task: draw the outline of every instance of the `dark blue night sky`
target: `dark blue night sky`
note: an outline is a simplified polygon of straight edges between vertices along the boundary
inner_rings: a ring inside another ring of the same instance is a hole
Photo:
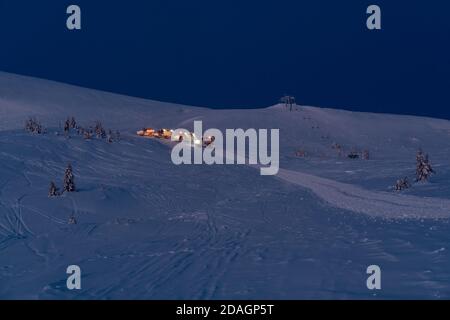
[[[126,1],[96,0],[0,0],[0,70],[50,79],[98,89],[165,101],[212,107],[263,107],[275,104],[284,93],[295,95],[301,104],[366,111],[425,115],[450,119],[450,1],[400,0],[381,1],[293,0],[252,1],[238,0],[130,0]],[[74,32],[66,29],[66,9],[69,4],[77,4],[82,8],[83,30]],[[371,4],[378,4],[382,10],[382,31],[369,31],[366,27],[366,7]]]

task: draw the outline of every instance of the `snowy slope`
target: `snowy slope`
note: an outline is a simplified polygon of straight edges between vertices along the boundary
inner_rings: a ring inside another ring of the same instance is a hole
[[[111,298],[138,299],[321,298],[450,298],[449,220],[450,212],[450,168],[448,162],[450,151],[450,121],[406,116],[372,114],[308,107],[290,113],[280,105],[259,110],[217,110],[176,105],[128,97],[0,72],[0,298],[63,299]],[[135,137],[135,131],[145,126],[193,129],[193,120],[203,120],[204,128],[280,128],[281,170],[277,177],[260,176],[259,171],[247,166],[174,166],[170,160],[170,148],[157,141]],[[89,125],[99,119],[109,128],[122,130],[123,140],[110,145],[97,139],[87,142],[75,135],[69,139],[54,134],[68,115],[75,116],[82,125]],[[394,193],[390,188],[397,178],[414,175],[416,150],[421,147],[429,154],[437,173],[429,183],[417,185],[401,194]],[[65,166],[70,161],[73,165],[79,192],[52,199],[47,197],[49,181],[54,179],[60,186]],[[65,267],[77,263],[83,271],[83,291],[70,292],[65,287]],[[383,290],[375,293],[365,288],[366,266],[380,264],[383,272]],[[28,116],[37,116],[49,130],[47,135],[37,136],[28,134],[21,127]],[[351,160],[337,155],[333,143],[341,145],[346,151],[368,149],[371,154],[371,161]],[[300,159],[294,155],[297,149],[305,150],[309,156]],[[67,224],[70,215],[77,217],[78,225]]]

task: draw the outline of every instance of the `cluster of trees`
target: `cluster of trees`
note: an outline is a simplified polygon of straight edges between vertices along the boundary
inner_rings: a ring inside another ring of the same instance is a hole
[[[394,187],[395,191],[401,191],[410,188],[410,186],[411,186],[409,182],[408,177],[404,177],[404,178],[397,180],[396,185]]]
[[[434,173],[434,171],[431,166],[429,159],[428,154],[424,154],[422,150],[419,150],[416,156],[416,181],[427,181],[430,175]]]
[[[75,179],[73,172],[73,170],[71,164],[69,163],[65,171],[63,182],[63,189],[61,193],[53,180],[50,183],[49,193],[49,197],[57,197],[61,195],[65,192],[76,192]],[[77,224],[77,222],[74,215],[70,215],[68,223],[71,224]]]
[[[429,181],[428,180],[431,174],[435,173],[432,167],[427,153],[426,155],[422,150],[419,150],[416,155],[416,177],[415,182]],[[407,177],[397,180],[397,181],[394,187],[395,191],[401,191],[410,188],[411,186]]]
[[[73,170],[71,164],[69,163],[65,171],[63,182],[63,189],[61,193],[53,180],[50,183],[49,193],[49,197],[56,197],[61,195],[65,192],[76,192],[75,179],[73,172]]]
[[[64,131],[65,135],[69,135],[70,131],[70,129],[76,129],[78,128],[77,125],[75,118],[72,116],[67,118],[64,124]]]
[[[84,128],[78,125],[74,117],[68,117],[64,125],[64,135],[69,137],[71,129],[74,129],[78,135],[82,136],[85,140],[89,140],[95,137],[99,139],[106,139],[107,142],[111,143],[115,141],[120,141],[121,136],[119,131],[106,130],[100,121],[96,121],[94,126],[89,126],[88,128]]]
[[[71,130],[75,130],[76,134],[82,136],[85,140],[89,140],[96,136],[99,139],[104,139],[110,143],[121,140],[121,135],[118,130],[114,131],[110,129],[108,130],[105,129],[100,121],[96,121],[94,126],[89,126],[88,128],[84,128],[79,125],[74,116],[66,118],[63,128],[64,132],[64,136],[70,137]],[[47,131],[37,119],[30,117],[25,123],[25,131],[36,134],[45,134]]]
[[[346,156],[350,159],[357,159],[368,160],[370,159],[370,155],[369,150],[364,150],[362,151],[352,151]]]
[[[343,146],[337,143],[333,143],[331,147],[333,149],[337,152],[339,157],[345,156],[350,159],[356,159],[369,160],[370,158],[370,154],[369,150],[365,149],[361,151],[358,151],[354,149],[348,153],[346,153]]]
[[[36,118],[31,118],[31,117],[26,121],[25,126],[25,130],[31,133],[39,134],[43,134],[46,133],[46,130]]]

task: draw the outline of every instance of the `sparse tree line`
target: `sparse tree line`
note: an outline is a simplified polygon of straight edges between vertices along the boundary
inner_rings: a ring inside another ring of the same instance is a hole
[[[36,118],[31,117],[26,121],[25,126],[25,130],[30,133],[37,134],[45,134],[46,132],[46,130],[42,125]]]
[[[70,133],[75,132],[78,136],[82,136],[86,140],[90,140],[95,137],[98,139],[103,139],[110,143],[120,141],[121,135],[118,130],[114,131],[113,130],[104,128],[100,121],[96,121],[94,125],[89,127],[85,128],[79,125],[73,116],[66,119],[63,126],[59,125],[63,128],[64,136],[70,139]],[[25,124],[25,130],[30,133],[37,134],[47,134],[47,129],[43,127],[41,123],[36,118],[30,117]]]
[[[78,125],[74,117],[68,117],[64,124],[64,135],[69,138],[71,131],[74,130],[78,136],[82,136],[86,140],[90,140],[95,137],[98,139],[105,139],[109,144],[116,141],[120,141],[121,137],[119,130],[114,131],[110,129],[105,129],[100,121],[96,121],[94,125],[87,128]]]
[[[423,182],[428,181],[431,175],[435,173],[431,165],[428,154],[426,154],[421,150],[419,150],[416,155],[416,167],[415,182]],[[355,151],[345,152],[343,147],[339,144],[336,143],[332,144],[332,149],[336,150],[339,157],[346,157],[350,159],[355,159],[370,160],[370,155],[369,150]],[[393,187],[394,191],[402,191],[411,188],[412,184],[407,176],[406,177],[398,179]],[[306,158],[309,154],[303,149],[299,149],[295,151],[295,156],[301,158]]]
[[[339,157],[345,157],[351,159],[356,159],[369,160],[370,158],[370,153],[368,149],[360,150],[353,149],[349,152],[344,150],[343,146],[339,144],[335,143],[333,143],[331,147],[332,149],[336,151]],[[295,156],[301,158],[307,158],[308,156],[308,152],[304,149],[297,149],[295,152]]]
[[[432,168],[429,158],[428,154],[426,154],[421,150],[419,150],[416,155],[416,175],[415,182],[421,182],[428,181],[430,176],[436,172]],[[408,176],[398,180],[397,181],[394,187],[394,191],[402,191],[411,187],[413,185],[409,181]]]
[[[362,150],[358,150],[354,148],[349,152],[346,152],[343,146],[336,142],[331,145],[331,149],[335,150],[337,152],[339,157],[346,157],[350,159],[355,159],[370,160],[370,151],[366,149]]]
[[[333,149],[337,152],[339,157],[346,157],[350,159],[356,159],[369,160],[370,158],[370,154],[369,150],[365,149],[360,151],[353,148],[350,152],[346,152],[343,146],[337,143],[333,143],[331,147]]]

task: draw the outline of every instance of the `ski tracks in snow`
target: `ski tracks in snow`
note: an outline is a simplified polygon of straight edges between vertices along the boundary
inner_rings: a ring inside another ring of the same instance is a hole
[[[308,189],[315,193],[321,199],[333,206],[342,209],[365,214],[374,217],[378,217],[390,219],[398,219],[411,218],[415,219],[430,218],[439,219],[446,218],[450,218],[450,200],[446,199],[421,197],[384,192],[367,190],[357,186],[319,177],[312,175],[285,169],[280,169],[277,178],[282,180]]]

